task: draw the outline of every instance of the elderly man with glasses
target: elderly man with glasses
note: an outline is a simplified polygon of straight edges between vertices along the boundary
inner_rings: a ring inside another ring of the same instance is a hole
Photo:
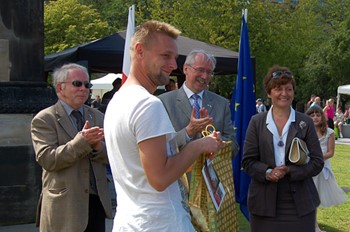
[[[213,77],[216,64],[216,60],[214,56],[203,50],[192,50],[187,57],[183,67],[183,71],[186,76],[186,80],[180,89],[174,90],[160,95],[159,97],[163,103],[168,113],[172,123],[177,133],[177,141],[180,149],[189,141],[197,139],[201,137],[201,133],[208,124],[213,124],[217,131],[220,131],[223,139],[232,141],[234,156],[238,151],[238,145],[235,138],[235,134],[231,120],[231,115],[227,99],[207,89]]]
[[[67,64],[57,69],[53,72],[53,84],[59,99],[56,104],[43,110],[36,115],[32,121],[31,129],[32,139],[37,161],[42,168],[42,190],[39,201],[37,225],[40,225],[40,231],[87,231],[100,232],[105,231],[105,217],[112,218],[111,201],[106,175],[107,154],[104,141],[103,122],[103,114],[99,111],[84,104],[89,96],[91,86],[88,73],[85,67],[75,64]]]

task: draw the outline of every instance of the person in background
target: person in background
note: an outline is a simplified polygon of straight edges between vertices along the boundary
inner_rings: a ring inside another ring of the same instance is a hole
[[[337,128],[339,133],[339,137],[342,138],[343,138],[341,127],[342,124],[344,120],[344,115],[342,111],[341,106],[339,106],[336,111],[334,119],[334,126],[335,130]]]
[[[157,88],[153,94],[155,96],[157,96],[161,94],[166,92],[165,86],[161,86],[157,87]]]
[[[39,208],[37,221],[40,225],[40,231],[55,231],[74,232],[78,231],[93,232],[105,232],[105,218],[112,218],[111,199],[106,176],[107,153],[104,141],[103,124],[103,114],[99,111],[84,104],[89,96],[90,89],[89,76],[86,68],[76,64],[67,64],[53,71],[53,84],[59,99],[56,104],[41,111],[33,118],[31,125],[31,134],[37,162],[42,168],[42,190],[39,201]]]
[[[321,101],[320,97],[315,97],[314,101],[315,102],[311,103],[310,107],[315,107],[316,106],[321,107]]]
[[[210,82],[213,76],[216,64],[216,60],[214,56],[203,50],[194,49],[187,56],[183,67],[183,71],[186,76],[186,80],[180,89],[175,90],[159,95],[160,100],[162,101],[170,118],[172,124],[177,132],[177,140],[180,150],[185,146],[187,142],[197,139],[202,137],[201,133],[208,124],[212,124],[220,132],[223,139],[232,141],[232,145],[233,155],[237,154],[239,147],[236,140],[231,119],[231,113],[229,108],[229,104],[225,98],[212,92],[207,89]],[[191,169],[188,169],[188,180],[191,176],[190,173]]]
[[[268,104],[267,101],[264,99],[262,99],[262,103],[265,107],[265,108],[267,112],[270,108],[269,102]]]
[[[121,78],[117,78],[113,81],[112,86],[113,84],[113,89],[109,91],[104,94],[103,95],[102,100],[102,104],[104,105],[108,105],[109,101],[111,100],[115,93],[116,92],[118,91],[121,86],[121,80],[122,82]]]
[[[350,104],[348,105],[346,105],[344,113],[344,119],[343,123],[346,124],[350,124]]]
[[[100,107],[98,109],[103,113],[105,113],[106,109],[107,106],[110,101],[114,95],[119,89],[120,88],[122,79],[120,78],[118,78],[114,80],[112,84],[113,85],[113,89],[103,94],[103,95]]]
[[[97,108],[98,109],[100,107],[101,103],[101,99],[99,95],[96,95],[95,99],[92,101],[91,106],[93,108]]]
[[[256,101],[257,114],[258,113],[262,113],[267,111],[262,99],[260,98],[259,97]]]
[[[166,92],[173,91],[171,90],[176,90],[177,88],[177,87],[176,83],[174,79],[170,79],[169,82],[169,84],[165,85],[165,88]]]
[[[342,125],[346,124],[350,124],[350,113],[349,108],[350,110],[350,105],[346,105],[345,108],[344,114],[343,121],[339,122],[338,126],[339,132],[340,139],[341,138],[345,137],[343,135]]]
[[[322,109],[318,107],[312,107],[305,113],[312,118],[316,130],[323,154],[323,158],[325,163],[321,173],[314,177],[313,178],[315,184],[319,195],[322,207],[327,207],[339,205],[344,203],[348,200],[346,193],[338,185],[331,166],[330,159],[334,156],[335,140],[334,131],[327,126],[327,121],[326,116]],[[316,221],[316,232],[322,232]]]
[[[307,103],[307,109],[310,108],[311,104],[315,101],[316,95],[312,94],[309,101]]]
[[[328,127],[334,130],[334,123],[333,119],[335,115],[334,103],[333,99],[330,99],[326,101],[326,105],[323,109],[323,111],[324,111],[327,118],[327,123]]]
[[[250,215],[251,232],[281,231],[286,232],[309,232],[315,230],[316,216],[316,209],[320,202],[312,177],[317,175],[322,169],[324,164],[321,150],[317,135],[311,118],[302,113],[296,111],[291,107],[296,87],[294,76],[287,67],[273,66],[269,70],[263,81],[268,96],[271,100],[272,105],[269,111],[255,115],[251,119],[246,133],[242,164],[245,171],[251,178],[248,195],[248,207]],[[287,158],[292,141],[295,136],[305,141],[310,152],[308,164],[298,166],[291,163]]]
[[[202,153],[208,153],[213,157],[225,144],[220,138],[220,133],[215,132],[210,136],[190,142],[179,152],[177,148],[176,134],[168,115],[161,101],[152,94],[158,86],[169,84],[169,74],[177,67],[176,59],[178,55],[177,38],[181,32],[169,24],[152,20],[138,26],[132,38],[130,47],[131,67],[128,78],[108,105],[105,117],[105,135],[108,154],[117,194],[117,208],[112,231],[194,231],[189,213],[183,205],[183,197],[181,193],[179,181],[186,171]]]

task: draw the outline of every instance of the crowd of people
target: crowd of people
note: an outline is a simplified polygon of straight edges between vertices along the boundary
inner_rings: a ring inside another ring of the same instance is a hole
[[[317,223],[316,212],[320,204],[327,207],[344,203],[348,198],[337,184],[328,159],[334,156],[334,127],[339,129],[349,116],[349,108],[343,113],[339,107],[335,112],[333,99],[329,99],[322,109],[320,97],[312,95],[305,114],[294,110],[292,106],[296,89],[296,84],[293,73],[288,67],[274,66],[269,69],[263,81],[267,96],[271,101],[270,107],[260,97],[256,101],[257,114],[253,116],[247,129],[244,147],[240,148],[236,141],[229,105],[224,97],[208,90],[216,65],[216,58],[206,51],[195,49],[189,53],[182,68],[186,79],[179,89],[174,80],[169,83],[171,72],[177,68],[178,47],[177,39],[181,32],[167,23],[151,20],[137,27],[130,44],[131,67],[129,76],[123,86],[118,78],[112,90],[101,98],[97,96],[89,107],[85,104],[90,94],[89,74],[86,68],[76,64],[68,64],[56,69],[52,77],[59,101],[38,113],[32,121],[31,132],[37,162],[42,168],[42,185],[37,222],[41,231],[105,231],[105,218],[112,218],[112,204],[105,171],[110,167],[117,196],[117,207],[112,231],[195,231],[188,202],[191,167],[200,155],[206,154],[207,158],[213,159],[227,141],[232,141],[232,156],[236,155],[239,149],[243,149],[242,168],[251,177],[248,198],[251,232],[280,231],[320,231]],[[294,137],[305,142],[309,151],[307,164],[294,165],[287,157]],[[210,124],[217,128],[211,135],[203,137],[200,133]],[[158,86],[166,86],[166,93],[155,94]]]
[[[306,111],[312,107],[318,107],[322,109],[325,114],[327,122],[327,126],[332,129],[335,130],[335,138],[343,138],[342,127],[342,125],[346,124],[350,124],[350,118],[349,109],[350,103],[346,104],[344,108],[340,105],[336,108],[335,105],[334,99],[330,98],[331,99],[326,100],[324,107],[322,107],[322,103],[321,98],[316,96],[317,95],[312,94],[310,100],[308,101]],[[345,110],[343,113],[343,109]]]

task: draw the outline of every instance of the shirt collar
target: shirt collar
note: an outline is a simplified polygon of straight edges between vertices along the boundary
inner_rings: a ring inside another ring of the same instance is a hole
[[[267,114],[266,123],[267,125],[273,123],[274,123],[272,115],[273,104]],[[290,107],[291,109],[289,117],[288,121],[289,119],[291,122],[295,122],[295,110],[291,107]]]
[[[190,90],[186,85],[186,82],[183,83],[183,88],[186,94],[188,99],[190,99],[193,94],[195,94],[195,93]],[[199,95],[202,100],[203,98],[203,96],[204,90],[200,91],[202,92],[197,93],[197,95]]]
[[[74,109],[65,102],[64,101],[60,99],[59,101],[62,105],[64,109],[68,115],[71,115],[71,113]],[[82,106],[77,110],[80,111],[82,115],[84,115],[83,106]]]

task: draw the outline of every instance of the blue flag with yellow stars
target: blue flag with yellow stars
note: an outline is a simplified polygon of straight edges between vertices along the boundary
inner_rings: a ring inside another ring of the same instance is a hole
[[[240,208],[245,217],[249,220],[249,214],[247,206],[247,201],[248,189],[250,182],[250,177],[242,170],[241,163],[243,155],[243,149],[246,132],[251,117],[256,114],[255,99],[255,89],[253,77],[253,72],[251,59],[247,24],[243,14],[242,19],[242,24],[239,49],[238,70],[237,77],[230,104],[232,121],[236,134],[237,141],[240,147],[239,153],[234,157],[232,162],[233,168],[235,192],[236,201],[240,204]]]

